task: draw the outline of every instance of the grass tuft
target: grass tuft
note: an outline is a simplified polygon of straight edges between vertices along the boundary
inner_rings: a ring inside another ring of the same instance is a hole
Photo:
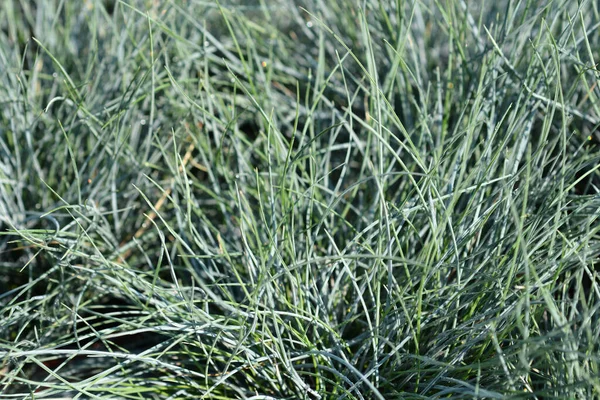
[[[594,1],[398,2],[245,1],[41,0],[30,2],[4,0],[0,16],[0,398],[138,399],[227,398],[268,399],[387,399],[462,398],[590,399],[600,397],[600,169],[599,9]]]

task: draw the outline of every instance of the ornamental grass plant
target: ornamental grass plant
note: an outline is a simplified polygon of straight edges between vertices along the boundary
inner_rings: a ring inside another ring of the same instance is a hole
[[[600,14],[596,0],[401,1],[242,0],[3,0],[0,11],[0,399],[600,399]]]

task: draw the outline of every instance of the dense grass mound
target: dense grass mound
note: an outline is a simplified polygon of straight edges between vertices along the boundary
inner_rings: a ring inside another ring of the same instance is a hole
[[[600,397],[600,88],[600,19],[597,1],[345,1],[39,0],[3,0],[0,13],[0,398],[159,399],[382,399],[465,398],[591,399]]]

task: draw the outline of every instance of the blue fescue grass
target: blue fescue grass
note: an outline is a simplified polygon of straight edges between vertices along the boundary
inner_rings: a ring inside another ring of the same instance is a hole
[[[598,5],[593,1],[406,2],[178,1],[88,0],[80,2],[7,0],[0,9],[0,269],[0,355],[0,398],[115,398],[382,399],[465,398],[592,399],[600,396],[598,256],[600,252],[598,49],[600,45]]]

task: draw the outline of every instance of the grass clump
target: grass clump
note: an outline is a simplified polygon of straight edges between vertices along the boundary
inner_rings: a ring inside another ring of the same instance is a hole
[[[0,308],[0,398],[199,398],[305,399],[471,398],[591,399],[600,397],[599,306],[600,111],[597,62],[600,43],[597,3],[589,1],[526,2],[513,0],[472,4],[461,1],[234,2],[94,0],[80,2],[7,0],[0,10]]]

